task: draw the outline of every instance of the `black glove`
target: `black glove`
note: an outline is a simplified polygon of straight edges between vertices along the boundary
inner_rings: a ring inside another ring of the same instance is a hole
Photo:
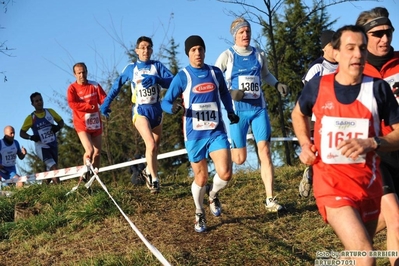
[[[278,90],[282,97],[286,97],[288,95],[289,91],[288,86],[279,82],[277,82],[275,86],[277,90]]]
[[[393,89],[393,94],[397,97],[399,97],[399,82],[395,82],[392,86],[392,87],[394,90]]]
[[[36,142],[41,141],[40,136],[36,135],[31,135],[29,138],[29,140]]]
[[[51,131],[55,134],[61,129],[59,125],[52,125]]]
[[[236,101],[240,101],[242,100],[244,96],[244,92],[242,90],[236,89],[238,90],[230,90],[231,98]]]
[[[174,114],[178,113],[181,109],[183,109],[182,103],[182,99],[181,98],[177,98],[173,103],[172,109],[172,113]]]
[[[229,112],[228,115],[228,119],[229,119],[231,123],[229,124],[235,124],[239,122],[239,116],[238,116],[233,112]]]

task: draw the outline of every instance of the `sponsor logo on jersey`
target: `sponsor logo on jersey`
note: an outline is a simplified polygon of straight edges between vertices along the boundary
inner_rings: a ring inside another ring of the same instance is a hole
[[[213,91],[215,88],[216,87],[214,83],[208,82],[210,83],[203,83],[196,86],[191,90],[195,93],[207,93]]]

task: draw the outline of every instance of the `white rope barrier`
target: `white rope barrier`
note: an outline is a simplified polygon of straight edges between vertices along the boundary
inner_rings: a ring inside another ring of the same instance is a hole
[[[44,172],[23,176],[16,178],[12,178],[2,182],[7,184],[21,182],[25,182],[38,181],[46,179],[58,178],[62,181],[82,176],[87,170],[85,165],[76,166],[62,169],[61,169]],[[108,171],[146,162],[145,158],[133,160],[100,168],[99,171],[100,172]],[[178,150],[169,152],[158,155],[157,159],[160,160],[166,158],[182,155],[188,153],[185,149]],[[274,138],[271,138],[271,141],[297,141],[297,138],[293,137],[278,137]],[[246,139],[254,139],[253,134],[248,134]]]
[[[92,170],[93,175],[89,181],[85,185],[88,189],[95,179],[96,179],[123,216],[138,236],[152,253],[163,265],[167,266],[171,265],[165,258],[158,249],[149,242],[129,218],[123,211],[108,191],[106,187],[100,179],[97,173],[116,169],[146,162],[146,158],[142,158],[126,162],[103,167],[96,171],[93,167],[89,160],[86,165],[84,165],[67,168],[51,171],[39,173],[33,175],[23,176],[16,178],[8,179],[5,183],[23,182],[48,179],[58,177],[63,181],[64,180],[70,179],[81,176],[88,171],[88,167]],[[185,154],[188,152],[184,149],[165,153],[157,156],[158,160]],[[271,141],[295,141],[297,138],[272,138]],[[73,192],[78,188],[80,181],[79,184],[72,189],[67,195]],[[253,134],[248,134],[246,139],[253,139]]]
[[[169,266],[171,265],[156,247],[151,244],[139,230],[124,212],[117,203],[108,191],[106,187],[100,179],[96,172],[97,172],[93,167],[89,160],[86,165],[90,167],[90,168],[93,174],[92,179],[91,177],[90,181],[85,185],[88,189],[95,178],[99,183],[103,189],[108,195],[123,216],[135,232],[151,252],[162,264],[162,265]]]

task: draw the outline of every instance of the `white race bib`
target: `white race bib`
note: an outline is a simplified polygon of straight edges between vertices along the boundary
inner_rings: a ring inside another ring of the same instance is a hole
[[[94,112],[96,113],[87,113],[85,114],[85,118],[86,128],[89,130],[97,130],[101,128],[100,119],[98,112]]]
[[[136,84],[136,103],[139,104],[153,104],[157,102],[158,97],[160,90],[158,83],[148,88],[144,88],[141,83],[137,83],[139,84]]]
[[[216,128],[219,123],[219,117],[217,105],[215,102],[209,102],[207,103],[198,103],[192,104],[192,118],[193,130],[212,130]]]
[[[51,127],[46,127],[42,129],[39,129],[38,131],[40,138],[41,142],[45,144],[51,143],[51,142],[55,141],[56,138],[54,133],[51,131]]]
[[[352,118],[332,117],[324,116],[321,121],[322,125],[321,140],[321,158],[324,163],[329,164],[346,164],[365,163],[365,155],[361,155],[355,160],[346,157],[341,155],[341,151],[337,150],[337,146],[341,141],[353,138],[364,139],[368,138],[369,120],[367,119],[356,118]]]
[[[260,83],[259,78],[258,76],[239,76],[238,79],[238,84],[239,88],[238,89],[242,90],[244,93],[244,99],[257,99],[260,97],[261,91],[261,87]]]

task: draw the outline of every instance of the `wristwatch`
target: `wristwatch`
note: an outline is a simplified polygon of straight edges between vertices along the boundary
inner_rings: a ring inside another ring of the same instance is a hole
[[[381,139],[379,137],[375,136],[374,135],[373,140],[376,145],[375,151],[376,150],[378,150],[381,144]]]

